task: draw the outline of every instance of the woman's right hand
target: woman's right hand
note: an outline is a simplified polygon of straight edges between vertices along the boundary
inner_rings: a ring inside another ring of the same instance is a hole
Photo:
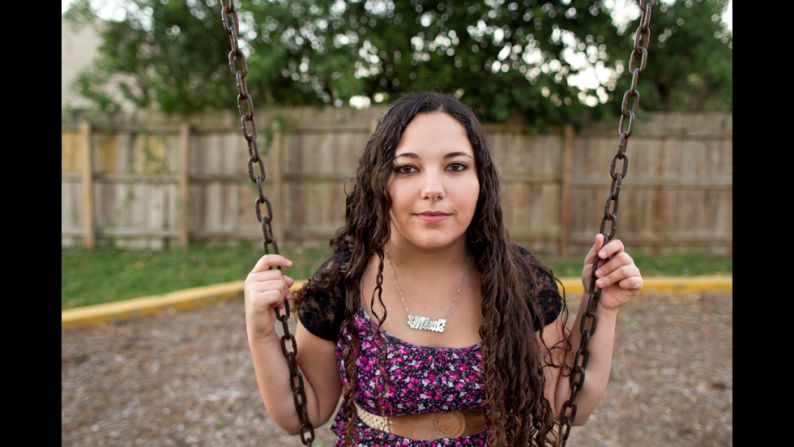
[[[291,267],[293,262],[278,254],[266,254],[260,258],[246,278],[244,286],[246,326],[249,339],[256,338],[266,338],[272,336],[275,332],[275,324],[276,318],[274,308],[284,309],[285,299],[292,297],[289,288],[296,282],[277,268],[269,269],[276,266]]]

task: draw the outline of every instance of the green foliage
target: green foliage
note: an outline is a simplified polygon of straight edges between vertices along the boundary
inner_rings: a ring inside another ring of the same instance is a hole
[[[643,109],[657,111],[732,111],[732,36],[721,19],[730,0],[680,0],[673,3],[660,1],[651,18],[652,41],[650,45],[646,68],[641,72],[638,87],[641,96],[640,103]],[[636,27],[636,21],[619,46],[613,46],[613,57],[627,60],[624,68],[628,69],[628,58],[634,41],[633,32]],[[631,75],[626,71],[619,82],[617,91],[622,95],[630,86]],[[615,112],[619,112],[620,100],[613,102]]]
[[[98,109],[113,111],[119,107],[102,91],[106,84],[117,82],[123,97],[139,107],[155,105],[168,113],[186,115],[204,110],[235,105],[236,89],[227,64],[228,40],[220,24],[220,14],[216,2],[192,2],[178,1],[137,0],[125,2],[125,18],[121,21],[103,22],[100,28],[102,40],[96,65],[78,79],[76,87],[82,95],[94,101]],[[82,11],[79,15],[85,22],[85,5],[81,4]]]
[[[611,96],[606,105],[588,106],[579,97],[596,94],[568,84],[568,79],[579,71],[566,60],[566,51],[585,52],[589,64],[615,68],[628,58],[636,19],[621,35],[604,1],[569,0],[560,2],[492,0],[466,2],[413,0],[405,1],[242,0],[235,3],[239,11],[241,47],[248,58],[248,85],[257,108],[269,105],[347,105],[354,96],[368,98],[371,103],[386,103],[411,90],[437,90],[455,94],[489,123],[523,119],[531,129],[543,131],[549,126],[615,115],[629,77],[626,72],[616,93],[614,79],[603,79],[599,94]],[[107,22],[103,28],[99,62],[93,70],[78,81],[78,89],[100,108],[112,110],[111,99],[99,93],[114,73],[125,75],[120,87],[126,97],[141,107],[154,105],[169,113],[185,115],[209,109],[235,109],[237,91],[226,60],[230,44],[221,24],[220,8],[216,0],[128,0],[124,20]],[[655,110],[731,109],[731,37],[713,37],[725,31],[719,19],[727,0],[689,1],[659,4],[652,18],[653,41],[647,69],[641,76],[641,107]],[[84,0],[80,5],[81,16],[89,15]]]

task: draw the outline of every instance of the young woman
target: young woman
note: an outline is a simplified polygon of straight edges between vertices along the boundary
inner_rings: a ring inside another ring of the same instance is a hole
[[[334,253],[295,295],[299,319],[296,332],[297,360],[304,379],[309,419],[315,428],[328,422],[342,397],[342,403],[332,425],[339,446],[552,445],[558,442],[560,409],[570,395],[569,376],[579,341],[580,311],[572,330],[566,329],[567,309],[551,271],[526,249],[511,242],[502,217],[500,179],[481,126],[473,112],[450,95],[421,91],[397,99],[381,120],[359,160],[355,185],[346,202],[346,222],[331,241]],[[289,384],[289,373],[275,329],[274,308],[284,305],[294,280],[274,267],[290,268],[291,262],[282,255],[263,255],[245,280],[245,308],[249,344],[260,393],[270,416],[288,433],[299,434],[299,425]],[[598,303],[597,329],[589,344],[590,355],[583,387],[578,393],[575,425],[583,425],[602,398],[608,382],[618,310],[639,292],[643,283],[640,271],[617,238],[605,246],[599,233],[585,258],[582,279],[586,289],[581,300],[587,302],[590,273],[596,254],[604,260],[596,273],[602,293]]]

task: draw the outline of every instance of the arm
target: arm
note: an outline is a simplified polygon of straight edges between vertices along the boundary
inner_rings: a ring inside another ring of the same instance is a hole
[[[597,234],[593,245],[585,257],[582,279],[585,288],[572,329],[570,342],[572,347],[565,359],[565,365],[572,366],[581,341],[580,325],[589,297],[587,290],[596,254],[605,261],[596,271],[596,286],[602,288],[596,311],[596,329],[588,345],[589,354],[584,383],[576,398],[577,411],[573,425],[584,425],[595,408],[599,405],[607,387],[612,361],[615,330],[619,310],[638,294],[644,284],[639,270],[632,259],[625,250],[622,241],[615,239],[604,245],[604,235]],[[559,377],[559,371],[552,368],[546,367],[551,370],[545,375],[549,384],[555,383],[554,392],[544,393],[551,404],[555,415],[560,418],[559,412],[570,396],[570,377]],[[543,339],[547,341],[547,346],[551,346],[563,337],[562,324],[559,319],[547,336],[544,329]]]
[[[582,389],[577,394],[575,402],[577,411],[573,426],[583,426],[601,402],[607,386],[612,362],[614,338],[618,311],[605,309],[599,307],[596,313],[596,329],[588,344],[589,357]],[[557,420],[560,420],[560,412],[564,404],[570,397],[570,377],[560,375],[560,368],[553,368],[547,365],[543,370],[547,382],[545,394],[550,403]],[[582,315],[587,307],[588,294],[583,294],[572,329],[571,340],[572,349],[566,354],[565,363],[568,367],[572,367],[576,353],[579,348],[581,339],[580,326]],[[544,328],[543,339],[547,346],[552,346],[562,339],[562,321],[559,317],[554,323]],[[563,352],[554,350],[556,364],[560,363]]]
[[[289,301],[295,281],[277,269],[269,269],[273,266],[291,267],[291,261],[279,254],[265,254],[257,263],[245,280],[245,305],[247,337],[259,392],[267,411],[274,421],[286,432],[292,435],[300,434],[300,424],[294,401],[289,368],[281,348],[281,340],[275,330],[276,315],[273,309],[278,306],[283,308]],[[308,422],[315,427],[323,425],[335,407],[340,394],[341,383],[335,360],[335,343],[319,336],[332,330],[308,317],[313,333],[304,326],[302,313],[299,306],[294,337],[296,348],[296,363],[302,378]],[[315,309],[321,309],[328,304],[325,295],[303,295],[302,303],[311,303]]]
[[[341,383],[335,360],[335,345],[331,342],[313,335],[298,321],[295,335],[297,348],[298,369],[302,372],[307,412],[310,422],[316,429],[327,422],[337,405],[341,390]],[[300,424],[294,403],[288,366],[281,349],[280,338],[274,333],[271,337],[259,338],[249,334],[249,345],[260,395],[268,413],[279,426],[292,436],[300,434]]]

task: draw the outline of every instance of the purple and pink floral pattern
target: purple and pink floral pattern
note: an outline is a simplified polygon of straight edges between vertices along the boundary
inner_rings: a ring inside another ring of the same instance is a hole
[[[466,409],[484,410],[484,392],[483,367],[481,354],[482,342],[467,347],[455,348],[434,347],[417,345],[401,339],[382,330],[386,345],[388,376],[393,387],[383,394],[384,412],[389,415],[432,413]],[[376,375],[382,374],[377,367],[377,340],[375,336],[376,324],[361,307],[354,317],[362,347],[356,366],[357,381],[356,400],[361,407],[374,414],[378,414],[376,401]],[[487,431],[457,438],[445,438],[433,440],[414,440],[371,428],[358,419],[356,425],[356,446],[434,447],[439,446],[486,446]],[[347,382],[342,354],[342,344],[350,338],[344,328],[336,346],[336,358],[343,384]],[[338,438],[337,447],[343,446],[344,407],[340,406],[331,428]],[[378,390],[383,389],[384,385],[381,379]]]

